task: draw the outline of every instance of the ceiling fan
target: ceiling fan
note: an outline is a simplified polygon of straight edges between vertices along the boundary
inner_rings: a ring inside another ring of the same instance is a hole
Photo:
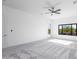
[[[52,14],[50,15],[56,14],[60,14],[61,9],[55,9],[56,6],[60,4],[61,3],[57,3],[53,5],[49,2],[47,2],[48,7],[43,7],[45,8],[50,12],[43,13],[46,14]]]
[[[61,10],[62,9],[53,10],[56,8],[52,8],[48,9],[49,12],[45,14],[49,14],[50,12],[51,15],[56,14],[60,14],[59,10],[60,12]]]

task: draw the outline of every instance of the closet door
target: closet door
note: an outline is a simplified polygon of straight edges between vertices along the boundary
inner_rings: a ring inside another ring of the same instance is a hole
[[[18,20],[19,16],[18,18],[16,14],[17,10],[14,9],[9,7],[9,6],[2,5],[4,6],[2,6],[3,12],[2,10],[3,14],[2,12],[2,19],[3,17],[2,21],[3,25],[2,23],[2,31],[3,29],[2,34],[2,39],[3,37],[2,41],[3,43],[2,44],[3,48],[4,48],[16,45],[20,38],[19,39],[17,38],[22,36],[19,36],[19,33],[20,31],[18,30],[21,30],[17,28],[20,27],[18,23],[17,25],[19,18]],[[18,12],[17,14],[19,15]],[[19,32],[18,32],[18,31],[19,31]]]
[[[4,48],[9,47],[14,43],[15,44],[14,38],[15,40],[16,36],[15,38],[16,34],[14,30],[14,23],[16,22],[12,22],[15,20],[11,18],[14,18],[12,16],[13,14],[11,9],[7,6],[3,5],[2,8],[2,47]]]
[[[6,9],[3,5],[2,8],[2,48],[4,48],[8,45],[7,40],[7,34],[8,36],[7,31],[7,22],[8,24],[7,17]]]

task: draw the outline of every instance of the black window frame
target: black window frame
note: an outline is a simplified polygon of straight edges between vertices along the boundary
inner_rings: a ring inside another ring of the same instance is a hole
[[[59,24],[58,27],[58,34],[61,35],[66,35],[77,36],[77,23],[73,23],[69,24]],[[63,33],[63,26],[65,26],[66,25],[70,25],[71,26],[71,30],[70,34]],[[72,31],[72,25],[76,25],[76,34],[74,35]],[[59,27],[61,26],[62,30],[61,33]]]

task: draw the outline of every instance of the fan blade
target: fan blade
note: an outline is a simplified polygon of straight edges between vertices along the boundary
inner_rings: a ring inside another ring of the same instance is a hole
[[[51,11],[53,10],[49,9],[47,10]]]
[[[56,11],[61,11],[61,9],[58,9],[54,11],[58,12]]]

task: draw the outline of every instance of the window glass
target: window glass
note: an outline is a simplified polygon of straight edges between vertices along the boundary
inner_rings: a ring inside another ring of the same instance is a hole
[[[58,25],[58,34],[64,35],[68,35],[77,36],[77,24],[75,23],[71,24],[62,24]]]
[[[75,24],[73,25],[72,26],[72,35],[76,35],[77,34],[76,31],[77,33],[76,29],[77,31],[76,24]]]
[[[63,25],[63,34],[67,35],[71,35],[71,25]]]

